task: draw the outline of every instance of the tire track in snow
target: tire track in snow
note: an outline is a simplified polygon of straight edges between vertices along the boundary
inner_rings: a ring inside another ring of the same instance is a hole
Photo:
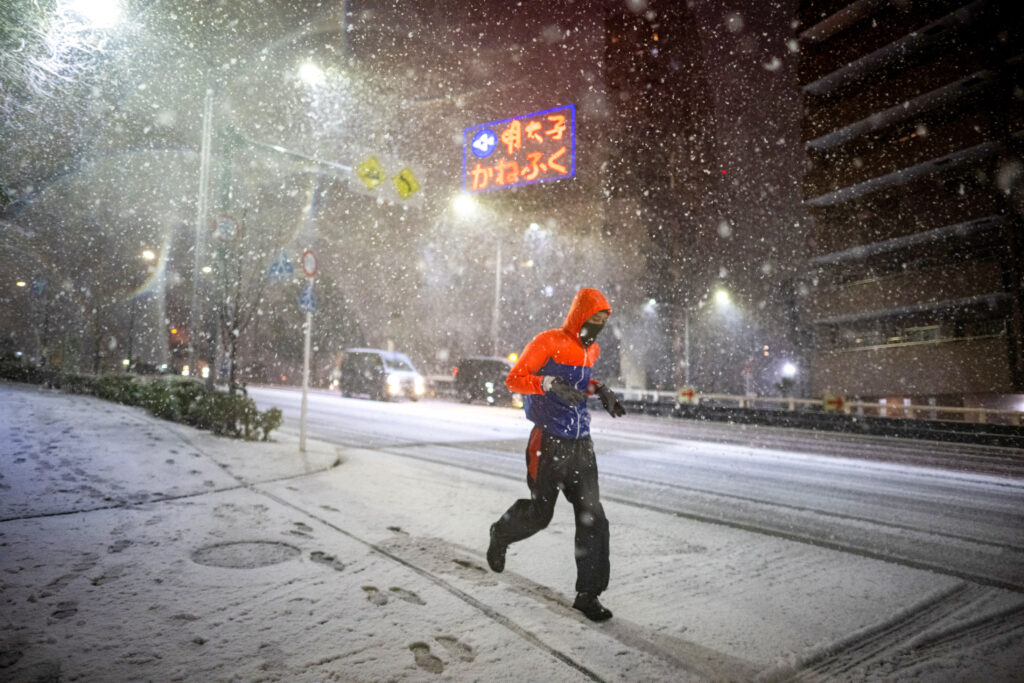
[[[995,601],[997,590],[975,584],[960,583],[933,595],[889,619],[852,634],[846,638],[807,654],[794,664],[765,672],[757,678],[763,683],[800,682],[813,682],[825,680],[897,680],[909,676],[914,667],[937,658],[983,647],[989,642],[1009,637],[1024,640],[1024,599],[1017,596],[1012,605],[993,611],[989,605]]]
[[[913,532],[939,548],[949,541],[974,546],[978,551],[998,555],[1009,552],[1024,554],[1024,548],[988,542],[952,534],[920,529],[800,506],[791,506],[691,488],[682,485],[653,482],[641,478],[602,472],[602,479],[617,479],[666,488],[682,492],[704,494],[721,499],[725,503],[715,508],[730,513],[732,517],[694,509],[687,509],[646,502],[602,492],[604,500],[698,522],[718,525],[892,563],[915,569],[923,569],[986,585],[1024,593],[1024,575],[1005,576],[996,572],[983,573],[977,569],[957,568],[933,559],[912,557],[888,550],[889,544],[858,543],[843,539],[830,530],[818,531],[794,527],[790,519],[782,519],[776,526],[767,522],[772,516],[761,514],[735,515],[740,508],[727,502],[751,503],[768,508],[825,516],[836,520],[873,525],[883,532]],[[362,450],[377,451],[401,457],[517,481],[522,481],[522,474],[505,474],[495,469],[467,463],[463,461],[454,462],[442,455],[429,455],[431,448],[443,451],[463,451],[476,442],[416,444],[417,449],[427,449],[427,455],[412,453],[407,445],[362,446]],[[519,454],[511,455],[504,451],[474,449],[474,453],[520,463],[522,458]]]
[[[892,551],[899,546],[888,543],[857,542],[842,538],[834,530],[794,527],[791,519],[785,518],[776,524],[771,524],[772,515],[758,514],[737,515],[742,508],[729,502],[751,503],[764,508],[825,517],[843,522],[872,525],[882,533],[910,532],[918,535],[912,542],[915,546],[924,538],[926,543],[940,548],[949,542],[968,544],[977,549],[977,556],[983,553],[1002,555],[1008,552],[1024,554],[1024,548],[984,541],[973,538],[821,510],[809,507],[788,505],[702,490],[677,484],[665,483],[603,471],[602,479],[616,479],[642,485],[654,485],[682,493],[708,495],[724,501],[714,510],[725,510],[730,516],[696,508],[670,507],[663,504],[647,502],[603,492],[603,499],[638,508],[704,523],[719,525],[893,563],[916,569],[923,569],[1008,590],[1024,591],[1024,575],[1008,577],[995,571],[984,573],[977,568],[955,567],[941,561],[946,555],[939,554],[939,559],[915,557]],[[522,455],[493,449],[494,440],[484,442],[420,443],[415,447],[427,454],[410,452],[409,447],[393,445],[364,448],[411,459],[518,481],[522,479],[521,474],[506,474],[497,469],[449,459],[444,453],[458,453],[470,449],[477,455],[481,454],[519,464]]]

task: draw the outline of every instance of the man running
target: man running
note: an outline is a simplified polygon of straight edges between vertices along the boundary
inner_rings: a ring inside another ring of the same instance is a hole
[[[588,395],[597,394],[606,410],[615,418],[626,413],[613,392],[591,376],[592,367],[600,355],[600,348],[594,341],[611,314],[611,307],[602,293],[596,289],[583,288],[577,293],[563,326],[540,333],[528,344],[507,377],[506,383],[511,392],[523,394],[527,418],[534,423],[526,451],[527,481],[532,497],[518,500],[491,526],[487,562],[494,572],[503,572],[507,546],[530,536],[549,525],[560,489],[575,509],[576,598],[573,607],[595,622],[611,618],[612,614],[597,598],[607,587],[609,579],[609,527],[599,496],[597,464],[589,429],[590,417],[586,400]]]

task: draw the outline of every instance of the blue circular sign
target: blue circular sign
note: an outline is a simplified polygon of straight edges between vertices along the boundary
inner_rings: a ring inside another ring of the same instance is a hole
[[[479,158],[487,158],[494,150],[498,141],[497,135],[490,128],[483,128],[474,133],[471,143],[471,148],[475,156]]]

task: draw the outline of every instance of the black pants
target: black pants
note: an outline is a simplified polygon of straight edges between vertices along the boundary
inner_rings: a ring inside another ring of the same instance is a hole
[[[526,538],[547,527],[551,520],[560,489],[574,508],[575,516],[575,554],[577,569],[576,591],[598,594],[606,589],[609,581],[609,527],[599,496],[598,473],[592,440],[589,436],[579,439],[563,439],[545,433],[535,426],[527,448],[527,478],[532,498],[517,500],[498,521],[495,530],[496,541],[506,545]]]

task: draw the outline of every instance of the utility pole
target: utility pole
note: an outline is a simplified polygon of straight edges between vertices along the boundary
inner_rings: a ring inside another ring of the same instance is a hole
[[[205,227],[208,221],[209,173],[211,151],[213,96],[213,90],[209,88],[205,91],[200,153],[200,176],[197,201],[197,212],[193,250],[194,254],[194,263],[192,281],[192,300],[189,315],[189,375],[195,375],[198,370],[199,355],[197,346],[203,325],[203,317],[200,305],[200,282],[202,271],[202,249],[205,236]]]

